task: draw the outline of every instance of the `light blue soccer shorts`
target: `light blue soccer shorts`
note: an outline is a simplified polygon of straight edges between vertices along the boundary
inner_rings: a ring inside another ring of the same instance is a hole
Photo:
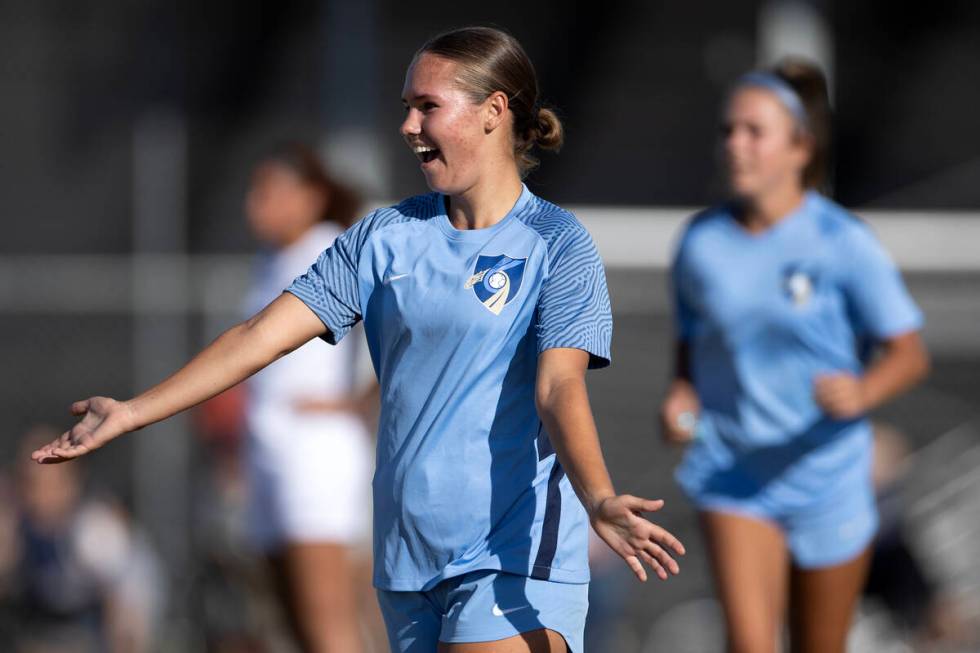
[[[674,476],[698,510],[740,515],[770,522],[782,530],[794,564],[803,569],[827,568],[851,561],[863,552],[874,538],[878,525],[876,502],[871,476],[872,452],[870,432],[864,424],[858,424],[842,437],[810,439],[811,449],[799,438],[780,445],[737,452],[736,448],[707,429],[690,446]]]
[[[532,579],[524,576],[492,570],[480,570],[444,581],[427,591],[392,591],[378,590],[378,600],[383,614],[392,651],[398,653],[435,653],[439,642],[454,643],[494,641],[545,628],[562,634],[571,653],[582,653],[584,630],[588,606],[588,583],[574,584]]]
[[[863,552],[874,538],[878,524],[878,517],[873,489],[869,478],[834,484],[829,478],[829,491],[813,497],[804,505],[787,505],[780,493],[766,488],[751,497],[732,496],[719,491],[688,494],[699,510],[741,515],[774,523],[783,531],[789,551],[795,565],[804,569],[816,569],[834,566],[850,561]]]

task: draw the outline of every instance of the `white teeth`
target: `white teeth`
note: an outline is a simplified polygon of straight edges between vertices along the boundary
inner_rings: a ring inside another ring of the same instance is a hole
[[[415,154],[420,154],[428,152],[435,151],[436,148],[425,146],[416,146],[412,148]]]

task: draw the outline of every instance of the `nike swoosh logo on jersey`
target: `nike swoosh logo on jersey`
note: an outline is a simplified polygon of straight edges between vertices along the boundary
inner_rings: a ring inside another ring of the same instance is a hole
[[[517,611],[532,607],[529,605],[516,607],[502,610],[496,602],[493,606],[491,611],[493,615],[499,617]]]

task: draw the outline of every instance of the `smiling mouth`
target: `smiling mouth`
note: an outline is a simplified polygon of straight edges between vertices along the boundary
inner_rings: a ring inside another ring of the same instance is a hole
[[[424,164],[435,160],[439,153],[438,149],[426,146],[414,146],[412,149],[417,158]]]

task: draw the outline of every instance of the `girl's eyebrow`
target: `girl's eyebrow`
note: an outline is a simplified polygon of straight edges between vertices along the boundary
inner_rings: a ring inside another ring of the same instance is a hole
[[[415,95],[407,97],[403,96],[401,99],[402,103],[406,104],[412,101],[434,100],[439,99],[435,96],[430,95],[422,93],[424,94]]]

